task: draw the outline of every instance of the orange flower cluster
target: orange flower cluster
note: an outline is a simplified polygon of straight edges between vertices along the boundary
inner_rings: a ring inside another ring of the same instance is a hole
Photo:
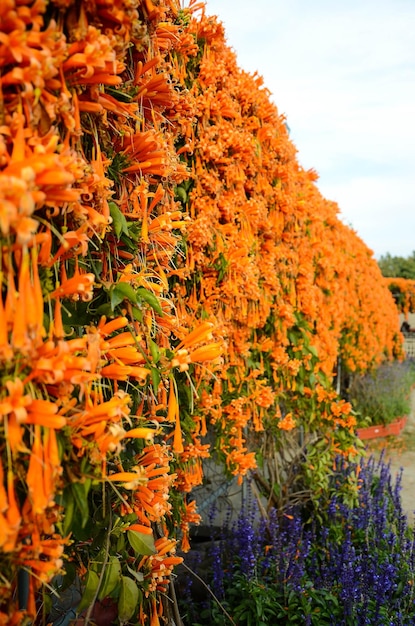
[[[384,279],[390,290],[397,306],[400,312],[406,315],[411,312],[415,312],[415,280],[402,278],[386,278]]]
[[[84,591],[79,611],[110,595],[117,600],[123,623],[158,624],[170,572],[180,559],[174,554],[178,535],[187,551],[189,524],[199,522],[194,502],[186,502],[186,494],[203,482],[203,459],[211,454],[203,438],[211,431],[227,472],[240,479],[256,466],[255,447],[266,431],[279,447],[282,431],[301,427],[306,431],[331,433],[332,452],[351,450],[354,439],[354,417],[331,389],[337,358],[351,369],[363,369],[401,350],[396,308],[369,250],[337,217],[337,206],[320,197],[313,174],[300,168],[284,122],[259,79],[240,70],[217,19],[207,17],[197,1],[180,10],[178,0],[49,0],[7,0],[0,5],[0,363],[0,624],[17,624],[37,617],[42,589],[71,562]],[[125,604],[125,589],[135,601]]]
[[[225,44],[223,28],[217,20],[203,15],[193,26],[200,43],[199,60],[190,77],[197,124],[186,139],[194,149],[185,158],[193,173],[193,181],[182,185],[183,202],[193,219],[188,227],[189,262],[192,273],[182,285],[181,294],[196,316],[214,320],[227,344],[220,385],[213,385],[213,394],[202,396],[200,408],[206,420],[216,424],[219,451],[226,457],[230,472],[241,476],[256,463],[248,446],[250,437],[257,446],[257,433],[276,425],[283,430],[300,426],[307,431],[327,428],[327,420],[352,434],[354,419],[351,415],[340,424],[336,411],[331,412],[329,399],[319,400],[315,389],[317,382],[330,388],[336,374],[338,360],[349,370],[364,370],[385,358],[400,354],[401,346],[396,309],[371,252],[352,230],[339,221],[337,205],[322,198],[315,184],[316,174],[300,168],[283,118],[272,104],[260,78],[240,71],[234,54]]]
[[[197,461],[208,453],[197,438],[183,447],[177,373],[204,368],[222,354],[222,343],[212,336],[213,325],[179,315],[168,281],[183,253],[183,234],[190,220],[173,192],[189,175],[174,146],[183,125],[192,127],[185,95],[169,72],[172,61],[180,73],[197,47],[185,27],[188,18],[175,2],[157,5],[149,1],[133,3],[124,0],[83,3],[8,0],[0,6],[0,229],[1,245],[0,352],[2,380],[0,390],[0,623],[17,623],[38,613],[37,590],[65,568],[66,559],[72,560],[85,584],[85,596],[106,597],[93,574],[85,580],[85,573],[96,560],[92,539],[105,527],[109,536],[120,528],[131,533],[110,553],[110,564],[120,563],[115,594],[130,575],[127,564],[135,561],[138,575],[131,577],[148,598],[147,604],[132,606],[132,613],[144,624],[161,614],[158,590],[165,591],[172,566],[181,560],[175,556],[175,530],[181,523],[173,514],[169,495],[173,485],[188,481],[188,455],[198,448]],[[152,524],[162,524],[167,539],[153,537]]]

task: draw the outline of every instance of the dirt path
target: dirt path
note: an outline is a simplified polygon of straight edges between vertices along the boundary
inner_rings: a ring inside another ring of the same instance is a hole
[[[374,441],[369,447],[376,455],[383,447],[385,450],[386,459],[390,461],[392,477],[396,477],[403,467],[402,484],[402,489],[401,493],[403,509],[407,516],[408,521],[411,525],[415,523],[415,389],[411,397],[411,411],[405,428],[402,434],[398,437],[391,437],[386,441],[386,445],[380,440]]]

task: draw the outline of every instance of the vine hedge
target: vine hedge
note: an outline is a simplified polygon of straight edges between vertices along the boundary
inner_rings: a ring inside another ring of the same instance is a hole
[[[50,587],[79,588],[83,599],[76,609],[85,621],[96,619],[98,604],[108,601],[121,622],[155,626],[169,609],[165,596],[173,567],[181,561],[176,545],[187,551],[189,526],[200,519],[190,492],[203,481],[203,460],[213,454],[223,463],[224,473],[242,480],[248,472],[263,470],[263,483],[269,477],[257,452],[266,445],[281,451],[292,436],[309,437],[308,455],[302,467],[303,483],[317,497],[324,488],[334,454],[353,455],[357,447],[352,410],[333,390],[338,359],[350,370],[363,370],[401,353],[397,308],[370,250],[338,217],[338,206],[320,196],[315,173],[300,166],[283,117],[278,112],[259,76],[241,71],[217,18],[207,16],[201,2],[182,9],[176,0],[7,0],[0,3],[0,232],[1,239],[0,358],[0,624],[50,621],[57,604]]]
[[[393,278],[387,277],[386,280],[389,288],[394,298],[397,307],[400,313],[404,314],[406,318],[409,313],[415,312],[415,280],[398,277]]]

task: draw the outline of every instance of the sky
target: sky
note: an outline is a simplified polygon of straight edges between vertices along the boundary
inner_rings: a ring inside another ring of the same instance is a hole
[[[239,66],[244,70],[261,74],[279,112],[286,116],[292,139],[298,150],[298,160],[305,169],[314,168],[319,174],[318,187],[325,197],[338,203],[342,220],[353,228],[373,251],[376,258],[386,254],[409,256],[415,249],[415,0],[207,0],[206,13],[218,16],[225,25],[228,43],[237,53]]]

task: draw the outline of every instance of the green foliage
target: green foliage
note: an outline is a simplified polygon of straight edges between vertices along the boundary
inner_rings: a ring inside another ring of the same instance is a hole
[[[378,264],[383,276],[396,278],[399,277],[409,279],[415,279],[415,250],[409,257],[393,256],[389,253],[380,257]]]
[[[348,391],[350,400],[355,410],[360,417],[360,426],[387,424],[398,418],[408,414],[410,410],[410,391],[415,382],[415,365],[412,361],[408,360],[404,362],[396,362],[384,363],[375,371],[362,375],[357,375],[353,378]]]

